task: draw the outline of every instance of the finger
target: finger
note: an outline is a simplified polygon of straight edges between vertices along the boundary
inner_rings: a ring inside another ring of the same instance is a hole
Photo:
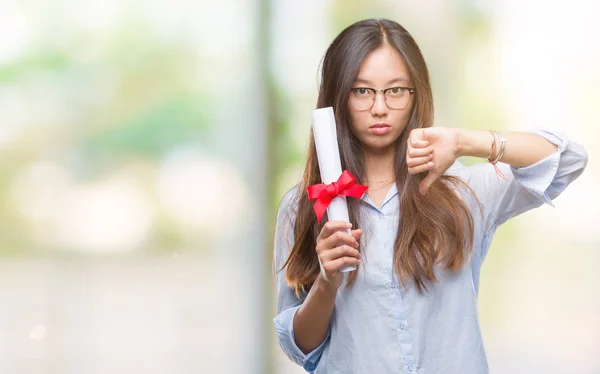
[[[426,156],[433,153],[433,146],[428,146],[424,148],[410,148],[407,153],[409,157],[421,157]]]
[[[433,172],[429,172],[425,179],[421,182],[419,186],[419,190],[422,195],[426,195],[428,191],[431,186],[439,177],[438,173]]]
[[[324,268],[326,272],[333,273],[338,271],[342,268],[349,265],[358,265],[360,262],[360,260],[356,258],[352,257],[349,257],[345,256],[347,257],[342,257],[324,264],[323,267]]]
[[[423,157],[411,158],[407,159],[407,164],[410,168],[425,164],[429,162],[433,159],[433,154],[430,154],[430,155]]]
[[[433,128],[429,127],[425,128],[422,128],[421,131],[422,139],[429,139],[429,138],[435,130]]]
[[[421,139],[419,139],[415,137],[410,137],[407,143],[407,144],[409,147],[418,148],[423,148],[429,146],[429,141]]]
[[[424,130],[423,128],[417,128],[413,130],[412,130],[410,135],[413,140],[426,140]]]
[[[347,245],[341,245],[343,246],[336,247],[331,250],[323,252],[319,255],[320,261],[324,264],[330,261],[333,261],[341,257],[347,256],[356,258],[360,259],[360,255],[359,251],[355,248],[351,247]]]
[[[362,235],[362,231],[361,229],[351,230],[351,234],[358,242],[358,240]]]
[[[324,225],[319,235],[320,240],[321,239],[325,239],[332,235],[334,232],[351,228],[352,224],[347,222],[341,221],[329,221],[324,224]]]
[[[331,249],[337,247],[341,245],[347,245],[351,246],[355,248],[358,247],[358,242],[353,236],[349,234],[344,231],[337,231],[322,241],[322,246],[326,249]]]
[[[410,145],[414,148],[424,148],[428,146],[429,146],[429,142],[425,140],[421,140],[415,139],[413,141],[412,139]]]
[[[413,167],[409,167],[408,172],[412,175],[418,174],[429,170],[434,166],[433,162],[428,162],[428,163]]]
[[[408,143],[409,147],[411,145],[414,147],[426,147],[429,143],[426,139],[424,134],[423,129],[416,129],[412,130],[409,136]]]
[[[411,133],[409,137],[409,145],[411,145],[414,147],[426,147],[429,143],[426,138],[424,134],[423,129],[416,129],[411,132]]]

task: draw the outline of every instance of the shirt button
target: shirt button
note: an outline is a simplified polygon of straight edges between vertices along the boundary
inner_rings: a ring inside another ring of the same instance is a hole
[[[405,330],[405,326],[406,328],[405,324],[400,324],[400,326],[399,326],[401,330]]]
[[[413,371],[413,367],[412,366],[408,366],[407,368],[409,372],[412,372]]]

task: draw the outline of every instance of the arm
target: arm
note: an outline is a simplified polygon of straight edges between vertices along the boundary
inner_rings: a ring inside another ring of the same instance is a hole
[[[363,231],[359,229],[351,230],[350,235],[344,231],[352,227],[348,222],[330,221],[325,223],[316,241],[315,251],[318,257],[321,270],[308,293],[302,295],[301,299],[297,298],[294,291],[286,284],[286,267],[276,274],[278,294],[278,315],[274,318],[274,322],[280,345],[288,357],[308,371],[313,371],[317,367],[331,333],[330,324],[334,308],[337,291],[343,282],[343,274],[338,271],[346,265],[358,265],[360,261],[360,254],[358,250],[358,241]],[[293,221],[290,213],[293,200],[289,191],[282,201],[278,214],[275,238],[274,264],[276,272],[282,267],[288,257],[294,242]]]
[[[534,133],[509,131],[498,133],[506,139],[506,149],[504,154],[500,161],[515,167],[526,167],[534,164],[549,156],[558,150],[558,146],[552,143],[542,136]],[[489,131],[475,130],[457,129],[458,149],[457,153],[458,157],[463,156],[469,156],[483,158],[487,158],[490,153],[490,149],[493,138]]]
[[[420,185],[422,193],[426,193],[429,187],[454,164],[459,165],[450,172],[460,178],[470,186],[483,209],[485,226],[481,257],[483,258],[490,240],[498,226],[513,217],[544,204],[552,205],[552,200],[562,193],[570,183],[580,176],[587,164],[587,153],[582,146],[569,140],[564,134],[543,130],[538,130],[527,133],[515,132],[504,132],[500,134],[507,139],[505,155],[497,165],[508,181],[499,178],[493,166],[486,162],[463,168],[455,159],[464,155],[487,158],[491,151],[492,136],[489,132],[435,127],[413,130],[408,140],[407,159],[410,174],[428,173]]]
[[[293,231],[294,219],[291,215],[290,206],[293,202],[296,190],[292,188],[283,198],[279,208],[275,232],[274,249],[274,256],[275,276],[277,291],[277,314],[273,320],[274,325],[280,346],[288,358],[309,372],[316,369],[329,338],[330,331],[328,325],[332,312],[335,295],[323,287],[318,279],[307,295],[301,295],[301,298],[297,298],[293,289],[288,286],[286,280],[286,269],[276,272],[282,267],[290,253],[294,240],[294,235]]]
[[[311,288],[307,297],[295,316],[293,328],[297,331],[296,342],[303,352],[311,350],[323,342],[326,336],[334,308],[337,291],[343,282],[344,275],[339,270],[348,264],[358,265],[360,261],[360,254],[358,250],[358,241],[363,231],[359,229],[351,230],[349,234],[345,230],[350,229],[352,225],[342,221],[327,221],[316,240],[315,250],[320,264],[320,272]]]
[[[305,329],[304,325],[310,322],[312,313],[310,313],[311,308],[307,308],[309,312],[307,318],[304,307],[299,319],[300,325],[299,327],[296,316],[302,306],[304,301],[309,299],[309,295],[301,295],[298,299],[293,289],[288,286],[286,280],[286,268],[279,271],[289,256],[294,240],[294,219],[290,205],[294,202],[297,191],[295,187],[286,193],[281,202],[277,216],[277,223],[275,229],[273,261],[277,291],[277,316],[272,320],[280,347],[288,358],[308,371],[312,371],[316,369],[322,354],[329,339],[329,328],[325,329],[325,337],[321,336],[323,331],[321,325],[315,334],[320,336],[321,343],[309,350],[308,345],[313,345],[318,338],[313,336],[305,342],[303,338],[306,332],[301,332],[300,345],[296,341],[296,332]],[[310,290],[312,303],[319,301],[322,297],[319,292]],[[312,330],[312,326],[307,326]]]
[[[333,311],[337,292],[337,288],[326,282],[322,278],[320,274],[311,288],[305,300],[295,315],[293,323],[293,327],[295,332],[295,342],[302,352],[306,354],[313,350],[323,343],[327,336],[330,321]]]
[[[501,163],[496,164],[509,181],[500,179],[492,166],[486,162],[477,164],[460,170],[458,175],[469,184],[484,209],[485,221],[481,259],[485,258],[492,237],[499,226],[511,218],[545,204],[553,206],[552,200],[558,196],[577,178],[581,175],[587,164],[587,153],[581,145],[568,140],[564,134],[542,130],[530,133],[506,132],[500,134],[506,138],[506,151]],[[492,136],[489,132],[459,130],[460,138],[459,154],[485,158],[489,155]],[[487,151],[485,145],[487,141]]]
[[[565,190],[570,183],[580,176],[587,164],[587,153],[581,145],[568,140],[564,134],[542,130],[529,133],[509,132],[501,133],[507,140],[505,154],[498,166],[502,173],[507,176],[508,181],[500,180],[493,167],[486,162],[471,166],[459,174],[473,189],[481,202],[492,214],[493,222],[496,226],[517,215],[545,203],[552,205],[552,200]],[[457,154],[477,156],[485,153],[484,158],[490,154],[491,134],[479,131],[458,130],[459,137]],[[485,135],[488,135],[486,151]]]

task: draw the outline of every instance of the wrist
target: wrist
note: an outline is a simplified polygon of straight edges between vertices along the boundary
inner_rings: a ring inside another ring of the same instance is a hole
[[[468,156],[482,158],[487,158],[489,156],[492,139],[489,132],[480,130],[457,129],[457,157]]]
[[[457,139],[456,152],[457,157],[468,156],[469,149],[468,140],[468,130],[463,129],[459,127],[456,131],[457,135],[456,134]]]
[[[318,290],[324,293],[337,293],[337,291],[338,287],[324,278],[322,272],[321,274],[320,272],[315,281],[315,285]]]

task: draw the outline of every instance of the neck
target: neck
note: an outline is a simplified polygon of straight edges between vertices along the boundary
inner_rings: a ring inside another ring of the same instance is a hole
[[[395,179],[394,168],[395,147],[389,147],[385,149],[379,149],[375,151],[364,151],[365,167],[365,174],[363,179],[370,184],[379,182],[392,180]]]

